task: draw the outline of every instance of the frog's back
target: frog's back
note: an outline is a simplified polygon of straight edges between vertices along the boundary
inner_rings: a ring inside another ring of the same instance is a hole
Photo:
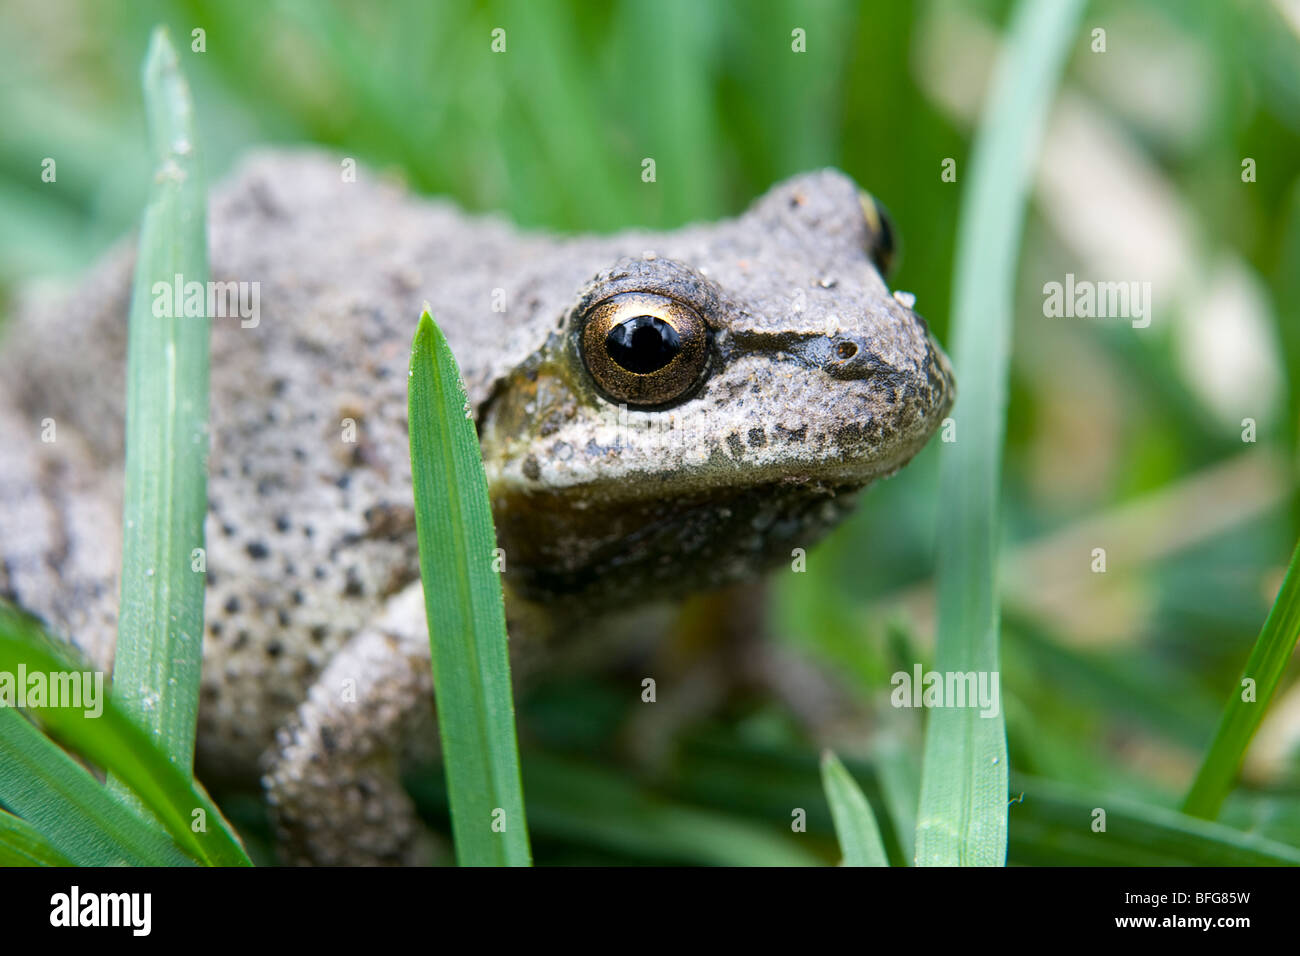
[[[212,318],[206,661],[200,756],[216,767],[251,767],[285,714],[301,699],[314,676],[350,633],[376,617],[385,599],[417,576],[406,431],[406,375],[412,331],[424,302],[430,301],[462,367],[472,403],[481,401],[497,377],[538,346],[546,331],[527,309],[494,309],[506,296],[528,296],[509,284],[522,264],[547,255],[550,243],[541,236],[522,236],[498,219],[465,216],[445,202],[414,202],[403,190],[362,173],[348,182],[340,161],[308,152],[254,156],[212,199],[209,219],[211,280],[239,284],[245,314]],[[0,472],[0,592],[44,618],[102,662],[111,654],[119,592],[126,338],[133,251],[124,244],[69,298],[31,298],[18,309],[0,352],[0,428],[7,451]],[[54,420],[56,441],[39,440],[45,420]]]

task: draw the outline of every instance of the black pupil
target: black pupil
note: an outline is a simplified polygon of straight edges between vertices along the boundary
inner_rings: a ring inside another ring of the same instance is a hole
[[[648,315],[641,315],[627,320],[610,330],[606,339],[606,347],[609,357],[627,371],[639,374],[650,374],[667,366],[681,349],[681,341],[677,332],[671,325],[660,318]]]

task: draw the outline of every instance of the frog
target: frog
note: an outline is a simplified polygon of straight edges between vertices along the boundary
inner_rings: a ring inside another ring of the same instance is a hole
[[[846,174],[827,167],[778,182],[735,217],[662,231],[566,235],[518,227],[499,215],[464,212],[449,200],[415,195],[399,180],[314,148],[252,152],[209,196],[210,278],[257,288],[258,314],[211,317],[209,507],[205,525],[205,629],[196,750],[197,775],[210,785],[257,788],[266,801],[283,863],[409,865],[435,853],[400,777],[412,754],[435,747],[430,649],[420,577],[409,460],[407,393],[412,332],[427,306],[457,359],[480,444],[499,545],[489,559],[502,578],[515,684],[556,658],[576,632],[604,647],[621,643],[625,630],[598,623],[753,577],[802,553],[852,512],[860,491],[905,466],[948,416],[956,392],[951,364],[910,297],[886,285],[897,236],[883,206]],[[107,669],[111,666],[120,590],[127,322],[136,249],[126,238],[71,287],[22,289],[0,342],[0,592]]]

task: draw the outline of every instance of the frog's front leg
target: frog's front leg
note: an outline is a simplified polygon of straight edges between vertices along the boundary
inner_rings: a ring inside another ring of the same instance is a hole
[[[417,818],[412,801],[399,782],[401,741],[434,733],[430,652],[419,578],[391,598],[379,621],[354,635],[331,660],[289,722],[278,732],[264,783],[275,819],[280,850],[288,863],[329,865],[430,864],[436,857],[436,843]]]

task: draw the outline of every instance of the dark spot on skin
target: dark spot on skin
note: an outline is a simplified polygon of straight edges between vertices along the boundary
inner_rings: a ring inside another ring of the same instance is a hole
[[[325,753],[332,754],[336,752],[337,748],[337,743],[332,729],[327,726],[322,725],[319,729],[319,733],[322,747]]]
[[[246,478],[251,476],[251,463],[246,459],[242,461],[240,466],[241,476]]]
[[[305,450],[301,448],[293,448],[293,456],[295,460],[301,462],[306,460],[307,456]]]
[[[276,515],[275,522],[275,526],[276,530],[282,533],[288,532],[291,528],[291,523],[289,518],[285,514]]]
[[[359,444],[353,446],[350,457],[352,465],[358,467],[363,466],[366,462],[366,456],[362,446]]]
[[[279,658],[283,652],[283,644],[276,640],[272,640],[266,647],[267,654],[273,658]]]
[[[209,631],[213,637],[220,638],[222,631],[222,625],[220,621],[214,621],[209,623]]]
[[[271,394],[276,397],[281,397],[284,393],[287,387],[287,380],[283,378],[274,378],[271,383]]]
[[[336,479],[335,483],[338,488],[345,490],[350,486],[350,474],[345,472]]]
[[[288,627],[291,621],[290,616],[286,610],[282,609],[277,609],[277,619],[281,627]]]
[[[241,605],[238,597],[233,595],[228,598],[224,605],[224,609],[227,614],[233,615],[239,613]]]
[[[526,478],[535,481],[540,478],[540,466],[535,456],[529,455],[523,463],[522,470]]]
[[[765,433],[763,429],[758,427],[749,429],[748,434],[748,441],[751,447],[763,447],[766,443]]]
[[[309,525],[303,527],[303,532],[306,538],[311,538],[314,536],[314,528]]]
[[[216,573],[212,571],[207,571],[207,586],[210,588],[214,588],[218,583],[218,578]]]
[[[834,439],[837,444],[854,444],[860,441],[862,436],[862,428],[860,423],[856,422],[851,422],[836,429],[834,433]]]
[[[310,629],[309,635],[312,641],[319,644],[324,642],[329,632],[327,626],[323,625],[317,625]]]
[[[727,444],[733,456],[739,458],[743,456],[744,450],[744,446],[738,434],[732,433],[727,436]]]
[[[222,532],[227,537],[234,537],[237,529],[232,525],[227,523],[222,525]]]
[[[301,590],[294,590],[291,595],[291,599],[294,604],[300,606],[304,603],[304,596]]]
[[[357,597],[364,596],[364,586],[359,576],[358,570],[355,566],[348,569],[346,582],[344,590],[345,595],[351,597]]]
[[[318,580],[324,580],[327,575],[327,571],[325,567],[319,565],[314,568],[313,573],[314,578]]]
[[[249,633],[246,629],[238,631],[233,647],[236,649],[240,649],[244,647],[248,644],[250,637]]]
[[[246,545],[245,549],[251,559],[258,560],[266,558],[270,552],[267,547],[263,542],[254,540],[250,542]]]
[[[286,576],[291,578],[296,576],[296,567],[291,561],[285,561],[284,570]]]
[[[796,430],[790,430],[778,425],[776,429],[780,435],[782,437],[789,442],[802,442],[806,439],[807,427],[803,426]]]

